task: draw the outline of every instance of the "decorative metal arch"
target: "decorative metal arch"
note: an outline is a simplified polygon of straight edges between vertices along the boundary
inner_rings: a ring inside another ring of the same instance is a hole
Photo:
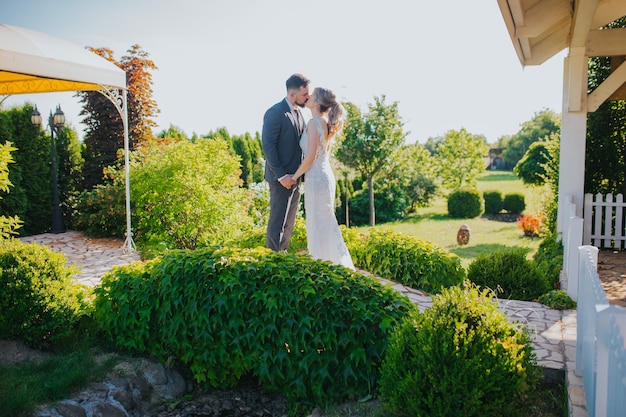
[[[123,89],[120,95],[120,89],[104,86],[98,91],[112,102],[121,116],[124,129],[124,157],[125,167],[126,223],[126,237],[122,248],[124,252],[136,251],[136,246],[133,240],[133,236],[131,224],[130,189],[130,174],[129,151],[128,117],[127,100],[127,90]]]
[[[130,197],[130,173],[129,150],[128,118],[127,101],[127,90],[105,86],[100,86],[100,90],[95,90],[103,95],[111,101],[121,116],[124,128],[124,148],[125,170],[125,186],[126,220],[126,235],[122,250],[126,253],[130,251],[136,251],[136,246],[133,240],[133,236],[131,222]],[[10,96],[16,93],[24,93],[27,91],[0,91],[0,104]]]

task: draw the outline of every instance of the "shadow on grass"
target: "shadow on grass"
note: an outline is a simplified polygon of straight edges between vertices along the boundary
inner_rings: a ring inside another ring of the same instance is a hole
[[[492,173],[488,175],[481,177],[480,181],[483,182],[488,182],[509,181],[516,180],[520,179],[513,173],[508,171],[506,172],[502,172],[498,174],[494,174]]]
[[[463,219],[456,219],[451,217],[446,214],[438,214],[432,213],[434,214],[429,214],[411,215],[406,217],[397,223],[409,223],[416,224],[422,221],[437,221],[460,220],[465,220]]]

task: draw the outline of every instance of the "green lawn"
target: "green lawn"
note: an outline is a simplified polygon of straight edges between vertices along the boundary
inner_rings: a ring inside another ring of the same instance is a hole
[[[535,253],[540,243],[540,239],[524,237],[522,230],[518,228],[516,222],[506,222],[490,220],[482,217],[470,219],[453,219],[447,216],[447,204],[445,199],[438,197],[430,207],[418,209],[417,213],[397,222],[383,224],[375,226],[411,235],[421,239],[430,241],[458,255],[466,268],[478,254],[487,253],[507,247],[517,247],[528,248],[530,257]],[[479,191],[500,191],[503,196],[512,193],[519,193],[525,195],[526,209],[523,214],[534,214],[540,211],[541,206],[542,190],[526,186],[511,171],[486,171],[479,180],[478,185]],[[456,241],[457,232],[464,223],[470,228],[470,242],[466,245],[458,245]],[[367,234],[370,227],[361,227],[360,231]]]

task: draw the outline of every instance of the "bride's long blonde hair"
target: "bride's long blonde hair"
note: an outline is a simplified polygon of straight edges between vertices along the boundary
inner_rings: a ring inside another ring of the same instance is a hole
[[[329,140],[343,129],[344,121],[344,110],[340,103],[336,100],[336,96],[331,90],[321,87],[316,87],[314,91],[314,95],[316,102],[320,104],[320,110],[322,114],[328,112],[328,135],[327,140]]]

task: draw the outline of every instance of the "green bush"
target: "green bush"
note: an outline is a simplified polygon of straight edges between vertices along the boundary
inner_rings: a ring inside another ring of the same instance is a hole
[[[478,190],[459,190],[450,194],[447,203],[449,216],[455,218],[474,218],[479,216],[483,213],[484,207],[484,203],[482,195]]]
[[[491,215],[495,215],[500,213],[504,207],[503,204],[503,197],[501,191],[484,191],[483,195],[485,207],[485,213]]]
[[[385,187],[379,190],[375,190],[374,202],[375,208],[375,219],[377,224],[395,221],[404,218],[407,214],[411,204],[410,200],[403,189],[397,186]],[[349,216],[350,224],[356,226],[368,225],[370,217],[369,193],[367,189],[363,189],[355,192],[353,196],[349,201]]]
[[[71,336],[75,325],[83,315],[88,314],[90,310],[90,290],[83,286],[74,284],[71,279],[77,272],[75,267],[65,267],[67,257],[44,246],[33,244],[25,244],[15,239],[1,239],[0,244],[0,337],[15,338],[22,340],[32,347],[51,349]]]
[[[550,290],[548,282],[545,276],[527,256],[527,250],[523,248],[506,248],[489,253],[479,254],[470,264],[468,268],[467,277],[470,281],[480,286],[489,288],[496,292],[500,298],[528,301],[536,300],[541,295]]]
[[[446,289],[439,295],[433,296],[433,306],[422,313],[417,312],[407,319],[392,333],[381,368],[380,391],[386,409],[404,416],[455,417],[516,416],[525,413],[525,407],[520,407],[520,400],[537,385],[540,373],[531,344],[531,339],[525,329],[511,323],[492,301],[491,293],[473,286],[464,289],[459,286]]]
[[[96,289],[95,318],[102,328],[120,347],[146,352],[164,360],[174,357],[190,368],[196,379],[217,387],[233,386],[241,376],[252,372],[268,390],[281,392],[289,401],[321,403],[334,400],[361,398],[372,393],[378,379],[381,358],[387,346],[388,333],[410,311],[416,308],[408,299],[374,279],[353,272],[345,268],[314,260],[307,256],[276,253],[267,249],[239,250],[225,248],[217,250],[172,251],[163,257],[144,264],[136,263],[116,268],[104,276],[101,286]]]
[[[561,242],[557,238],[556,233],[552,233],[545,236],[539,246],[537,251],[534,255],[534,260],[537,267],[545,276],[549,284],[552,289],[558,289],[560,282],[560,275],[563,264],[563,247]]]
[[[576,308],[577,303],[563,290],[552,290],[540,296],[537,301],[553,309],[558,310],[572,309]]]
[[[511,214],[520,214],[524,211],[525,207],[525,200],[524,195],[517,193],[513,193],[504,195],[503,204],[503,209]]]
[[[345,240],[356,266],[370,272],[391,280],[396,281],[415,289],[419,289],[429,293],[438,293],[442,288],[461,284],[465,278],[465,271],[462,266],[459,257],[430,242],[421,240],[411,236],[383,229],[372,229],[369,236],[359,235],[355,229],[342,229]]]
[[[81,192],[78,199],[74,224],[77,230],[83,230],[87,236],[110,237],[115,237],[124,238],[126,233],[126,198],[124,184],[98,184],[92,189]]]
[[[183,141],[164,146],[153,146],[148,149],[140,163],[133,164],[131,175],[131,194],[134,207],[137,243],[163,244],[172,249],[191,249],[219,244],[235,238],[242,232],[250,228],[253,223],[249,210],[251,203],[251,191],[241,187],[239,160],[231,154],[225,141],[221,139],[202,139],[195,142]]]

